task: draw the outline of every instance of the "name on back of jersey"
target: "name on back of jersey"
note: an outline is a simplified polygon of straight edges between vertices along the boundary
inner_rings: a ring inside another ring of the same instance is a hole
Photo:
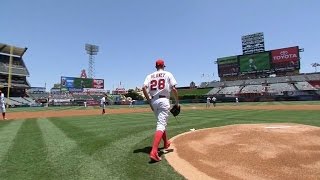
[[[152,73],[151,78],[155,78],[164,77],[165,75],[165,73],[156,73],[158,74],[153,74]]]

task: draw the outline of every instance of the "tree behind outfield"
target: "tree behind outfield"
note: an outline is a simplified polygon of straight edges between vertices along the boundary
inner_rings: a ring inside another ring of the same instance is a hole
[[[142,96],[132,89],[129,89],[127,94],[125,94],[126,97],[130,97],[134,100],[144,100],[144,98]]]

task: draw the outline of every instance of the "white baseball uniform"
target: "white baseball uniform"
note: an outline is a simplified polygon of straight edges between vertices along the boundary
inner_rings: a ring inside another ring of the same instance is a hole
[[[5,113],[6,112],[5,103],[4,95],[5,94],[1,93],[0,98],[0,109],[1,113]]]
[[[100,101],[100,106],[101,104],[102,109],[105,109],[105,101],[106,103],[105,97],[102,97]]]
[[[206,102],[207,103],[206,106],[207,107],[211,106],[210,105],[210,99],[211,101],[210,97],[207,97]]]
[[[174,77],[170,72],[161,69],[153,73],[148,75],[145,80],[144,82],[144,86],[147,87],[149,93],[151,97],[151,104],[154,110],[154,113],[157,119],[157,131],[161,131],[164,132],[166,128],[168,117],[169,117],[170,103],[169,98],[170,100],[170,93],[173,86],[177,85],[177,83]]]

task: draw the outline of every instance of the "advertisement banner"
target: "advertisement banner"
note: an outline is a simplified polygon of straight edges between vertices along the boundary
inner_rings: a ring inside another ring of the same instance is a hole
[[[83,89],[81,88],[68,88],[68,91],[71,92],[83,92]]]
[[[238,75],[239,69],[238,60],[237,56],[229,56],[231,57],[227,57],[219,58],[217,59],[218,67],[218,71],[219,77],[231,76],[235,76]]]
[[[265,52],[263,53],[248,55],[239,56],[240,71],[242,74],[249,73],[254,73],[265,72],[270,71],[270,56],[269,52]]]
[[[271,52],[272,65],[274,70],[277,71],[286,71],[291,70],[300,69],[299,54],[299,50],[298,46],[294,46],[296,47],[290,47],[281,49],[273,50]]]
[[[73,88],[74,86],[74,79],[76,78],[72,77],[66,77],[62,76],[61,79],[61,88]]]
[[[74,87],[77,88],[92,88],[93,86],[93,79],[83,78],[75,78],[74,81]]]
[[[218,58],[217,61],[218,65],[227,64],[231,64],[238,63],[238,61],[237,56],[230,56],[228,57]]]
[[[74,88],[76,89],[91,88],[104,89],[104,80],[102,79],[98,79],[82,78],[68,77],[62,76],[61,79],[61,89],[70,89]]]
[[[104,80],[102,79],[93,79],[93,88],[100,89],[104,89]]]
[[[107,91],[103,89],[91,88],[85,88],[84,87],[83,92],[96,93],[106,93]]]

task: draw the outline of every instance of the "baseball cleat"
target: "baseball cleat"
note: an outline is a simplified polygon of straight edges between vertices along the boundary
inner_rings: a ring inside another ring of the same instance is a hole
[[[150,156],[151,161],[152,160],[157,162],[162,160],[161,159],[158,155],[158,153],[153,154],[155,153],[150,153],[149,158]]]
[[[171,143],[170,141],[166,141],[168,142],[164,145],[164,149],[168,149],[170,147]]]

